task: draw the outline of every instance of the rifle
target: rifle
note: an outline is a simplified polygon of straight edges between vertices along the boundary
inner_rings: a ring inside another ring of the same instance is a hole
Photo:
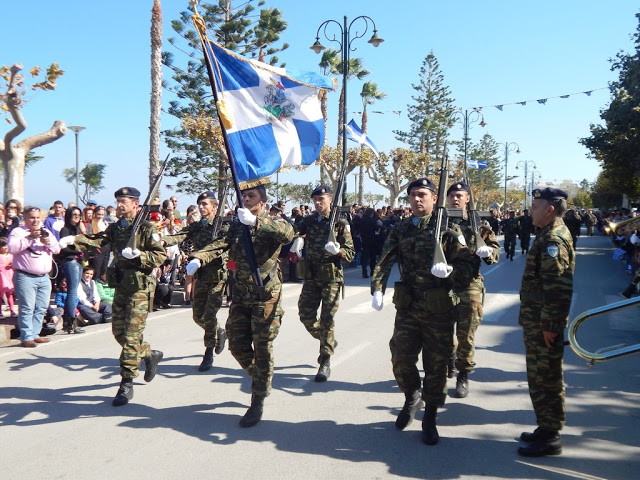
[[[432,264],[443,263],[447,264],[445,255],[442,246],[442,241],[443,225],[446,229],[448,217],[446,206],[446,197],[448,174],[448,160],[447,143],[445,140],[443,156],[440,169],[440,176],[438,188],[438,196],[436,206],[437,211],[436,216],[435,234],[436,238],[436,242]]]
[[[486,246],[486,244],[481,235],[480,230],[480,216],[478,212],[470,183],[468,178],[466,160],[465,158],[463,169],[464,180],[468,187],[470,198],[468,204],[468,208],[469,222],[472,230],[475,236],[475,249]]]
[[[141,226],[142,222],[146,221],[150,211],[150,201],[154,199],[158,192],[163,175],[168,165],[170,157],[170,154],[168,154],[160,168],[160,169],[143,204],[136,215],[133,223],[131,235],[127,243],[126,247],[130,248],[133,250],[137,248],[137,240],[136,236]]]
[[[218,207],[215,218],[213,224],[212,234],[211,241],[215,240],[222,226],[224,207],[226,203],[226,198],[228,187],[228,179],[226,179],[223,185],[219,198],[219,202]]]

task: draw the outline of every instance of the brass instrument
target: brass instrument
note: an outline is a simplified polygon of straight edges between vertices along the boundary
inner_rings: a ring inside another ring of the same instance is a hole
[[[595,352],[590,352],[584,349],[578,344],[577,337],[577,330],[587,320],[594,317],[639,305],[640,305],[640,296],[629,300],[625,300],[611,304],[591,309],[584,312],[574,318],[569,327],[568,334],[568,340],[571,347],[578,356],[588,360],[588,366],[591,367],[598,362],[602,362],[638,353],[640,353],[640,344],[628,346],[624,344],[615,345],[603,348]]]
[[[606,234],[625,235],[630,233],[635,230],[640,229],[640,217],[633,217],[617,222],[610,222],[604,228]]]

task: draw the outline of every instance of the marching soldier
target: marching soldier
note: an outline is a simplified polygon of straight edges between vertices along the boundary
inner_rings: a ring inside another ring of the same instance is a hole
[[[510,210],[508,218],[502,221],[502,227],[504,238],[504,247],[506,254],[506,258],[512,261],[514,260],[515,249],[516,243],[516,238],[518,231],[518,221],[515,217],[515,212]]]
[[[594,227],[597,223],[597,219],[592,210],[587,210],[583,218],[587,229],[587,232],[588,236],[593,236],[594,232]]]
[[[572,237],[574,251],[577,246],[577,240],[580,235],[582,220],[578,212],[573,210],[567,210],[564,216],[564,222],[570,233]]]
[[[252,379],[252,393],[251,406],[240,421],[241,427],[252,427],[262,419],[264,400],[270,393],[274,366],[272,344],[279,332],[283,312],[281,305],[282,274],[279,268],[278,255],[282,246],[292,241],[294,236],[293,227],[285,219],[270,216],[264,209],[267,200],[266,187],[259,185],[241,190],[244,208],[237,208],[238,220],[232,223],[228,231],[203,249],[192,254],[187,269],[187,274],[194,274],[197,269],[217,260],[223,252],[229,251],[229,260],[236,263],[236,283],[233,294],[233,299],[226,324],[230,352]],[[253,271],[243,243],[243,225],[250,227],[250,233],[255,251],[255,256],[264,287],[259,289],[252,275]]]
[[[523,209],[523,215],[518,218],[518,234],[523,255],[527,253],[529,249],[531,235],[533,232],[533,223],[528,209]]]
[[[444,404],[446,398],[447,364],[453,348],[453,327],[456,320],[458,299],[453,290],[454,278],[460,277],[460,281],[470,282],[477,267],[458,226],[454,225],[442,235],[442,246],[447,262],[434,263],[434,252],[437,240],[434,207],[437,197],[434,184],[426,178],[420,178],[410,183],[407,190],[412,211],[412,216],[397,222],[389,233],[379,261],[372,276],[371,289],[373,296],[372,307],[380,311],[383,306],[383,297],[393,264],[398,262],[402,281],[395,283],[393,299],[396,309],[394,332],[390,344],[393,372],[400,389],[404,394],[406,401],[395,422],[397,428],[402,430],[408,426],[419,409],[426,403],[425,413],[422,424],[422,441],[430,446],[436,444],[439,439],[436,423],[437,408]],[[425,374],[421,396],[419,392],[421,382],[417,362],[421,351]]]
[[[311,335],[320,342],[319,369],[315,377],[315,382],[325,382],[330,376],[330,359],[337,344],[334,337],[335,315],[338,309],[340,290],[345,287],[341,261],[352,262],[355,252],[348,221],[342,218],[335,224],[334,229],[336,242],[328,242],[330,226],[329,221],[332,205],[331,189],[326,186],[320,186],[313,190],[311,196],[315,209],[313,214],[304,218],[294,226],[297,235],[306,237],[304,259],[299,262],[304,282],[298,304],[300,320]],[[321,304],[320,318],[316,313]]]
[[[197,369],[202,372],[212,369],[214,349],[217,355],[223,351],[226,340],[226,331],[218,325],[217,314],[222,304],[222,299],[225,282],[225,263],[222,257],[218,258],[197,271],[195,275],[196,281],[193,296],[193,321],[204,330],[204,340],[205,352],[201,363]],[[194,250],[201,250],[214,240],[214,222],[216,218],[218,203],[214,193],[210,191],[205,191],[197,199],[198,208],[201,215],[201,221],[189,224],[177,233],[163,237],[163,241],[166,246],[177,245],[188,238],[193,242]]]
[[[474,356],[474,343],[475,333],[482,320],[483,310],[483,300],[485,291],[483,277],[480,273],[481,258],[486,264],[490,265],[498,262],[500,255],[500,246],[488,222],[484,221],[480,227],[480,233],[486,245],[480,247],[476,246],[476,236],[471,227],[467,212],[467,206],[470,200],[469,187],[463,182],[459,182],[449,187],[447,191],[447,200],[449,208],[460,208],[463,212],[463,218],[450,218],[450,222],[457,225],[461,230],[468,248],[474,255],[474,274],[471,281],[467,282],[461,277],[454,276],[454,290],[460,300],[458,307],[458,316],[456,327],[457,348],[454,348],[455,367],[458,371],[456,386],[456,397],[461,398],[467,397],[469,392],[468,375],[473,372],[475,367]]]
[[[567,193],[555,188],[534,189],[531,212],[534,224],[540,229],[527,256],[520,294],[521,304],[518,322],[523,328],[526,357],[528,384],[538,427],[533,433],[522,433],[520,439],[528,445],[518,448],[519,455],[532,457],[561,454],[562,448],[559,432],[563,427],[566,419],[563,374],[563,334],[567,324],[573,290],[573,278],[575,258],[571,234],[562,219],[566,206]]]
[[[151,382],[157,373],[157,367],[164,354],[160,351],[153,350],[143,337],[147,316],[152,307],[156,282],[152,272],[153,268],[161,266],[167,257],[166,253],[154,228],[149,222],[144,221],[136,235],[137,248],[132,249],[126,246],[132,234],[132,225],[138,210],[140,191],[131,187],[123,187],[115,192],[117,221],[109,225],[105,231],[97,234],[62,237],[61,242],[66,246],[75,245],[79,252],[92,251],[110,245],[115,259],[107,271],[107,279],[110,287],[115,287],[115,293],[113,302],[112,331],[116,340],[122,347],[120,362],[121,383],[112,405],[119,406],[127,404],[133,397],[133,379],[137,377],[141,358],[145,361],[146,369],[144,377],[145,382]]]

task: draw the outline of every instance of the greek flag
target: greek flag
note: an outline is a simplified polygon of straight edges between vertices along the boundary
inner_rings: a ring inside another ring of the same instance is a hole
[[[321,89],[333,89],[332,80],[314,73],[301,74],[270,66],[261,62],[245,59],[210,41],[206,45],[210,71],[216,83],[218,95],[218,108],[224,128],[227,134],[238,182],[246,182],[270,176],[284,166],[310,165],[318,158],[324,139],[324,121],[321,111],[319,94]]]
[[[368,147],[377,157],[379,157],[379,153],[376,147],[369,137],[360,129],[353,119],[346,126],[347,135],[347,139]]]
[[[486,169],[488,166],[488,161],[486,160],[474,160],[470,158],[466,158],[466,163],[468,168],[481,169]]]

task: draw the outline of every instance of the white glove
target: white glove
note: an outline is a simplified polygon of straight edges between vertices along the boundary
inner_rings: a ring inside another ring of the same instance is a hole
[[[136,249],[132,249],[129,247],[125,247],[122,251],[121,253],[123,257],[130,260],[139,257],[141,254],[140,250]]]
[[[301,257],[301,253],[303,249],[304,245],[304,239],[299,237],[297,237],[293,242],[290,251]]]
[[[75,240],[75,236],[73,235],[67,235],[69,236],[62,237],[58,242],[60,247],[63,248],[67,247],[73,244]]]
[[[185,268],[186,270],[186,274],[191,276],[195,274],[195,273],[201,265],[201,261],[198,259],[192,259],[192,260],[188,262]]]
[[[381,311],[383,307],[383,293],[380,291],[375,291],[373,295],[372,304],[372,308],[373,308],[378,311]]]
[[[440,262],[433,265],[431,269],[431,273],[436,277],[441,278],[446,278],[452,273],[453,267],[448,265],[444,262]]]
[[[336,242],[328,242],[324,247],[326,251],[332,254],[333,255],[338,255],[340,251],[340,247],[338,243]]]
[[[237,215],[240,222],[248,226],[255,226],[257,223],[257,216],[251,213],[250,209],[244,208],[237,208]]]
[[[475,253],[481,258],[487,258],[491,255],[492,251],[493,250],[489,247],[485,245],[486,246],[479,247],[476,251]]]
[[[630,238],[630,242],[635,245],[640,245],[640,238],[634,233]]]

